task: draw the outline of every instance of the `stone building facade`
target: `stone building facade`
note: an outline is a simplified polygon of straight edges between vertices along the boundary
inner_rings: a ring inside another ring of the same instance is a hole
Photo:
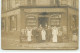
[[[46,25],[53,27],[53,26],[62,27],[64,29],[63,32],[64,34],[65,32],[67,36],[69,41],[71,42],[72,40],[72,36],[75,31],[77,31],[77,32],[76,32],[78,36],[78,21],[79,20],[78,17],[78,0],[2,0],[2,14],[1,12],[2,16],[1,15],[2,23],[2,37],[5,36],[12,37],[16,39],[19,39],[20,38],[20,34],[22,29],[26,29],[26,27],[39,27],[41,25],[44,27]]]

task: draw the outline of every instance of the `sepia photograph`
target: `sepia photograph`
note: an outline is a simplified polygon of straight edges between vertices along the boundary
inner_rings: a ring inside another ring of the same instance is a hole
[[[4,50],[77,50],[79,47],[79,0],[1,0],[1,48]]]

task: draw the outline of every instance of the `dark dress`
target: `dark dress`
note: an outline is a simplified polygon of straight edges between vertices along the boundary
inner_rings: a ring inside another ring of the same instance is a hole
[[[46,40],[47,42],[51,42],[52,37],[51,39],[52,36],[52,32],[51,29],[47,29],[46,32]]]
[[[32,41],[35,42],[36,42],[36,29],[33,29],[32,32],[33,37],[32,35]]]
[[[36,43],[40,42],[40,30],[38,29],[37,28],[34,32],[34,38],[35,42],[38,42]]]
[[[38,29],[38,33],[39,37],[38,40],[39,38],[39,43],[43,42],[42,41],[41,33],[41,29]]]

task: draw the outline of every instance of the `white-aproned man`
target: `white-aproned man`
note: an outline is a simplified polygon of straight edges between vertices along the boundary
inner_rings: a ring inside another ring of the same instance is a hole
[[[41,32],[42,40],[43,41],[47,40],[46,39],[46,32],[43,28]]]
[[[52,37],[52,42],[57,42],[58,30],[58,29],[55,25],[52,29],[52,33],[53,39]]]
[[[27,29],[27,41],[30,42],[32,41],[32,37],[31,39],[32,35],[32,29]]]

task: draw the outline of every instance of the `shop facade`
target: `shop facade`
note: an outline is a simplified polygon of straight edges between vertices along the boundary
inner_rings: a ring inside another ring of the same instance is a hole
[[[16,8],[3,12],[2,13],[2,17],[1,15],[2,19],[2,35],[5,36],[6,36],[6,35],[10,37],[12,34],[12,38],[13,37],[16,39],[20,40],[20,36],[22,36],[21,33],[22,30],[26,30],[26,28],[31,27],[32,28],[36,27],[39,28],[40,24],[44,29],[46,25],[47,26],[54,27],[55,26],[59,28],[63,28],[62,29],[63,36],[65,33],[65,37],[66,37],[68,38],[63,40],[65,40],[64,42],[66,42],[67,39],[67,43],[68,42],[71,42],[72,41],[72,37],[75,32],[78,36],[78,19],[79,21],[78,16],[78,9],[67,5],[68,4],[64,5],[63,5],[59,4],[61,5],[48,6],[48,5],[49,4],[45,3],[47,5],[44,5],[44,2],[43,5],[45,6],[40,5],[41,3],[38,4],[37,2],[37,4],[41,6],[30,6],[32,7],[26,6],[26,5],[24,1],[22,2],[21,0],[21,6],[19,6]],[[67,2],[66,0],[65,2]],[[63,2],[61,3],[63,4]]]

